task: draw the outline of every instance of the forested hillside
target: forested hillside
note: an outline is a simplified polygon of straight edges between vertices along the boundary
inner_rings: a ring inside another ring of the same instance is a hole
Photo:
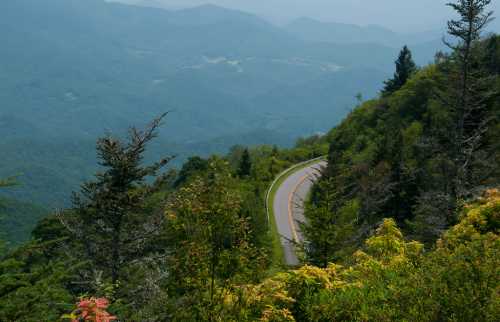
[[[95,153],[86,155],[99,169],[91,179],[83,177],[68,206],[41,219],[33,229],[30,240],[14,248],[0,247],[0,321],[40,322],[49,321],[245,321],[450,321],[497,322],[500,314],[500,36],[483,33],[493,14],[488,11],[489,0],[458,0],[450,5],[459,17],[448,22],[447,52],[438,52],[432,65],[417,67],[410,48],[404,46],[397,57],[394,75],[378,85],[378,98],[362,101],[328,134],[299,139],[292,148],[281,148],[275,145],[233,146],[226,155],[192,156],[177,170],[170,167],[173,153],[164,147],[162,131],[168,128],[175,113],[157,113],[148,124],[101,135],[95,145]],[[328,164],[307,201],[306,221],[300,224],[306,241],[296,249],[302,263],[297,267],[287,267],[283,262],[280,238],[265,209],[266,192],[276,176],[296,163],[328,154]],[[0,180],[1,190],[15,189],[17,178]],[[289,84],[289,95],[299,104],[293,84]],[[9,203],[0,199],[1,207],[9,212]],[[337,83],[346,90],[354,85]],[[264,94],[253,99],[268,100]],[[318,91],[317,84],[308,89]]]
[[[2,158],[0,176],[19,175],[20,185],[7,193],[9,197],[53,207],[68,206],[71,190],[97,170],[92,152],[95,140],[105,130],[120,136],[129,124],[143,124],[165,111],[170,111],[169,124],[161,133],[161,138],[150,150],[151,155],[158,156],[166,149],[179,157],[173,162],[179,167],[188,156],[226,152],[234,144],[276,144],[290,147],[298,137],[326,131],[343,118],[355,101],[354,96],[361,91],[366,98],[376,95],[378,84],[389,75],[391,60],[397,50],[378,44],[347,45],[308,43],[253,15],[214,6],[204,6],[178,11],[147,8],[95,0],[8,0],[0,2],[0,37],[3,41],[0,57],[0,127]],[[420,57],[425,63],[433,57]]]
[[[0,198],[0,241],[6,241],[8,242],[6,246],[3,242],[0,242],[0,247],[10,247],[17,246],[30,238],[32,229],[36,226],[37,222],[49,214],[48,210],[27,202],[20,202],[12,199]],[[15,181],[12,177],[8,179],[0,179],[0,190],[4,191],[8,188],[15,186]]]
[[[392,58],[398,50],[378,42],[330,43],[307,41],[254,15],[209,5],[175,11],[133,6],[99,0],[7,0],[0,3],[0,38],[4,40],[0,60],[0,130],[2,158],[0,162],[0,176],[17,175],[20,184],[0,194],[15,204],[33,204],[38,208],[55,209],[70,206],[72,191],[98,169],[93,151],[95,141],[105,130],[121,137],[130,124],[144,124],[161,113],[169,111],[168,125],[160,133],[161,138],[152,144],[145,158],[152,160],[167,151],[176,157],[169,166],[180,167],[187,158],[194,155],[208,156],[213,153],[226,153],[232,145],[270,144],[290,148],[298,137],[326,132],[350,111],[359,92],[366,98],[375,97],[381,81],[390,75]],[[414,56],[422,64],[431,61],[435,46],[431,50]],[[21,207],[15,211],[25,218],[33,217],[27,207]],[[34,220],[16,220],[26,223],[25,232],[32,229]],[[8,236],[21,241],[22,236]],[[426,42],[435,36],[420,40]]]
[[[309,233],[309,241],[314,244],[309,253],[309,260],[323,266],[330,262],[345,259],[352,253],[384,218],[393,217],[407,235],[427,243],[432,243],[449,227],[458,221],[457,210],[488,188],[498,186],[500,179],[499,167],[500,157],[500,91],[499,72],[500,60],[500,37],[492,36],[480,42],[474,42],[469,53],[467,67],[463,61],[464,49],[458,46],[452,55],[438,55],[434,64],[416,71],[408,52],[403,51],[398,62],[398,71],[393,79],[387,82],[381,98],[364,103],[350,114],[343,123],[329,133],[330,147],[328,168],[316,189],[309,215],[311,219],[306,229]],[[464,70],[467,70],[468,78],[464,86]]]

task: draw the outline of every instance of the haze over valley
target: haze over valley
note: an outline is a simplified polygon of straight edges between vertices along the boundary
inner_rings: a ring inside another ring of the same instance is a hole
[[[254,15],[211,5],[207,5],[175,11],[105,2],[101,0],[15,0],[0,3],[1,32],[4,43],[0,58],[5,63],[0,66],[2,108],[0,112],[1,149],[6,152],[6,165],[0,169],[0,175],[19,174],[20,186],[12,189],[12,196],[53,207],[68,201],[68,191],[94,170],[94,141],[105,130],[118,133],[131,124],[142,124],[164,111],[170,111],[156,150],[168,151],[178,156],[178,162],[193,154],[205,155],[226,150],[234,144],[257,144],[264,143],[290,145],[299,137],[324,132],[344,117],[356,104],[355,94],[360,93],[366,98],[373,97],[380,89],[383,80],[390,76],[393,60],[404,41],[391,31],[377,28],[322,24],[313,20],[300,19],[284,27],[278,27]],[[415,37],[412,43],[416,59],[421,64],[432,61],[434,52],[441,46],[436,34]],[[16,150],[20,146],[27,146],[25,151]],[[42,183],[53,187],[49,192]]]

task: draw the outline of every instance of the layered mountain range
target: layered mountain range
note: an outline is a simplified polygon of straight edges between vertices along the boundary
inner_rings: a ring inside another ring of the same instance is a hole
[[[151,150],[151,155],[175,154],[179,163],[189,155],[222,152],[235,144],[270,144],[289,145],[299,137],[325,131],[342,119],[356,104],[355,96],[360,93],[366,98],[376,96],[384,80],[392,74],[392,63],[399,49],[398,36],[393,32],[377,27],[357,27],[332,24],[325,28],[318,22],[302,18],[285,27],[278,27],[254,15],[209,5],[176,11],[95,0],[7,0],[0,3],[0,37],[2,44],[0,55],[0,150],[2,154],[0,176],[19,175],[20,186],[13,189],[8,196],[52,207],[67,203],[69,193],[95,170],[94,145],[96,138],[107,132],[121,136],[130,125],[141,126],[164,111],[171,111],[157,144]],[[440,35],[428,34],[414,40],[416,60],[422,64],[431,61],[439,43],[432,41]]]

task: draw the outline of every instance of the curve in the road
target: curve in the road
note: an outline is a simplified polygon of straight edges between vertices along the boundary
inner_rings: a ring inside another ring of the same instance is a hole
[[[293,266],[300,264],[295,251],[295,244],[303,242],[303,239],[298,222],[305,222],[304,213],[304,202],[315,181],[319,176],[321,168],[325,166],[326,162],[322,160],[318,160],[303,167],[297,170],[293,170],[286,178],[277,189],[272,204],[276,224],[284,254],[286,264]]]

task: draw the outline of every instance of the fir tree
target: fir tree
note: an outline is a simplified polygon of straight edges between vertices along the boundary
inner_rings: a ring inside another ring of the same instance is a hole
[[[472,179],[470,175],[476,152],[481,147],[481,142],[488,128],[489,119],[487,102],[493,96],[495,91],[491,88],[492,80],[479,66],[484,57],[479,42],[483,30],[492,19],[493,12],[485,10],[492,0],[458,0],[457,2],[448,4],[459,14],[460,19],[448,21],[448,33],[458,41],[454,45],[445,40],[445,44],[453,50],[452,57],[456,64],[450,66],[448,70],[450,75],[448,85],[441,96],[442,100],[450,110],[453,121],[452,133],[445,134],[451,138],[450,145],[450,157],[455,166],[453,173],[453,188],[452,195],[454,199],[461,200],[468,194]]]
[[[146,177],[156,177],[159,171],[169,162],[170,158],[165,158],[149,166],[142,166],[143,156],[147,144],[157,136],[157,129],[160,125],[164,115],[152,121],[146,130],[142,131],[132,128],[129,134],[129,141],[125,142],[109,136],[99,139],[97,143],[97,150],[101,165],[105,171],[97,174],[95,181],[88,182],[82,185],[80,194],[75,194],[73,200],[73,215],[60,216],[67,228],[83,242],[86,259],[91,262],[94,271],[104,273],[104,278],[110,277],[114,285],[121,277],[121,271],[131,262],[145,256],[150,240],[159,231],[162,216],[146,209],[146,203],[147,199],[161,182],[163,177],[158,178],[154,186],[146,183]]]
[[[326,187],[327,182],[323,181],[318,184],[315,193],[322,193],[322,200],[317,200],[306,209],[307,222],[301,224],[301,229],[306,241],[305,251],[307,261],[317,266],[323,267],[327,267],[330,263],[338,261],[350,255],[353,244],[353,238],[356,221],[359,211],[359,202],[356,200],[348,203],[339,209],[335,209],[336,197],[335,192]]]
[[[388,95],[398,90],[403,87],[410,77],[417,71],[417,67],[412,58],[412,54],[408,47],[404,46],[400,53],[398,58],[395,62],[396,66],[396,71],[393,78],[385,82],[385,86],[382,92],[384,96]]]
[[[248,149],[245,149],[243,152],[240,163],[238,169],[238,176],[242,178],[250,176],[252,167],[252,164],[250,156]]]

